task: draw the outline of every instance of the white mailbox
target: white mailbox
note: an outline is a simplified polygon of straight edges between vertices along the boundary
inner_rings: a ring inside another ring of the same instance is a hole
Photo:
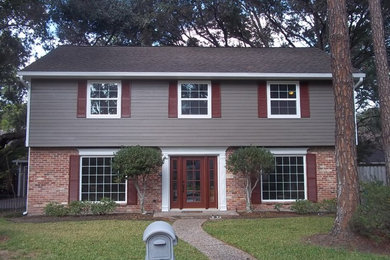
[[[162,221],[157,221],[150,224],[145,230],[143,236],[143,240],[146,244],[146,255],[145,260],[171,260],[175,259],[173,248],[173,246],[177,245],[177,238],[173,228],[169,223]]]

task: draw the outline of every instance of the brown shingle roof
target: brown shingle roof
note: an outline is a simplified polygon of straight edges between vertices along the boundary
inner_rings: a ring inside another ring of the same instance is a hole
[[[327,53],[315,48],[225,48],[179,47],[90,47],[60,46],[24,69],[25,72],[41,71],[52,72],[64,71],[73,72],[202,72],[245,73],[331,73],[330,57]]]

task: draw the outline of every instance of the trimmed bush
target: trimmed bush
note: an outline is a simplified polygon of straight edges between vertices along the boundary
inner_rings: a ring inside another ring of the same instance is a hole
[[[115,202],[107,198],[102,198],[100,202],[79,201],[75,201],[71,202],[68,206],[60,204],[55,202],[51,202],[46,205],[44,211],[45,211],[45,215],[50,216],[60,217],[68,215],[85,215],[89,214],[96,215],[102,215],[107,214],[112,212],[116,209],[117,205]]]
[[[298,200],[292,204],[291,209],[293,211],[297,213],[298,214],[305,214],[318,213],[320,209],[320,205],[316,203],[314,203],[308,200]]]
[[[325,198],[320,204],[321,209],[326,213],[336,213],[337,211],[337,199],[332,199],[326,200]]]
[[[90,209],[90,202],[82,201],[73,201],[69,204],[68,209],[69,207],[69,215],[84,215],[88,214],[88,213]]]
[[[361,184],[362,189],[361,198],[361,203],[354,214],[350,224],[352,229],[356,232],[362,235],[375,239],[379,239],[383,238],[390,239],[390,187],[377,182],[365,183]]]
[[[113,212],[115,209],[117,205],[115,202],[107,198],[102,198],[100,201],[100,202],[90,204],[90,210],[93,215],[102,215]]]
[[[69,210],[65,205],[60,204],[56,202],[51,202],[47,204],[44,209],[45,215],[49,216],[60,217],[65,216],[68,214]]]

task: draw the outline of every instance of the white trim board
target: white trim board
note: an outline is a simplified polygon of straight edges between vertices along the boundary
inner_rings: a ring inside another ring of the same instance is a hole
[[[105,78],[109,77],[116,78],[114,77],[127,78],[160,78],[158,79],[166,78],[173,79],[171,78],[190,79],[266,79],[332,79],[332,73],[250,73],[240,72],[236,73],[224,72],[87,72],[51,71],[19,71],[17,75],[29,77],[84,77]],[[353,73],[353,78],[358,78],[365,77],[365,73]]]
[[[162,152],[165,159],[162,168],[162,212],[166,212],[170,211],[170,156],[185,155],[189,156],[198,155],[212,155],[217,156],[218,176],[218,210],[225,211],[227,210],[226,195],[226,151],[228,147],[184,147],[186,148],[178,147],[161,147]]]

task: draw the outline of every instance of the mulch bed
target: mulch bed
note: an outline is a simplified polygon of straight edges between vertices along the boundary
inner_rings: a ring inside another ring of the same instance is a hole
[[[339,248],[348,249],[346,250],[363,252],[377,254],[381,254],[390,256],[390,241],[383,240],[381,241],[377,241],[371,240],[366,237],[360,236],[356,234],[351,234],[344,238],[337,238],[328,234],[316,234],[305,239],[304,242],[311,244],[338,249]]]
[[[239,216],[233,216],[233,218],[274,218],[293,217],[302,217],[302,215],[289,211],[254,211],[249,213],[247,212],[238,212]]]
[[[39,216],[28,216],[13,218],[7,218],[11,221],[17,223],[45,223],[52,222],[73,221],[81,221],[104,220],[146,220],[150,221],[163,220],[167,220],[162,218],[154,218],[152,214],[125,213],[119,214],[95,215],[68,216],[61,217]]]

